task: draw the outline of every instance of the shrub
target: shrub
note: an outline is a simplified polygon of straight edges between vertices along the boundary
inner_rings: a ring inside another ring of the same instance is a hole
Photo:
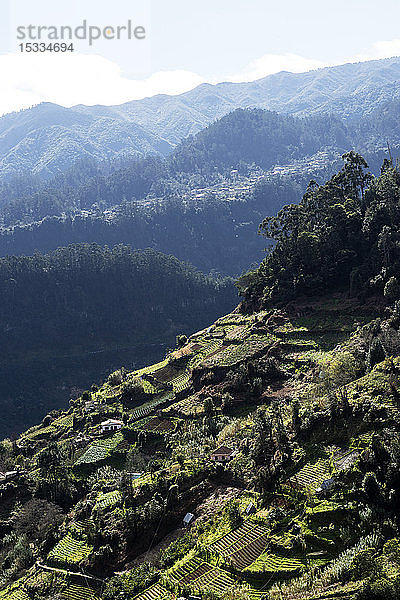
[[[130,571],[120,576],[117,576],[110,579],[107,584],[103,596],[103,600],[113,600],[117,598],[120,600],[131,600],[134,596],[154,583],[157,577],[157,572],[152,565],[145,563],[135,567],[132,571]]]
[[[400,541],[398,538],[394,538],[389,540],[384,544],[383,550],[384,554],[391,560],[395,561],[399,561],[400,559]]]

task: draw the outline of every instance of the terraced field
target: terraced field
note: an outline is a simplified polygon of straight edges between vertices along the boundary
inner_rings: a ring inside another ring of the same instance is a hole
[[[246,324],[249,322],[249,318],[243,315],[239,314],[234,314],[232,313],[220,318],[216,321],[217,326],[218,325],[237,325]]]
[[[71,584],[67,589],[62,592],[62,597],[66,600],[99,600],[99,596],[94,592],[94,590],[88,587],[76,584]]]
[[[158,363],[151,365],[145,367],[141,369],[134,372],[132,376],[139,377],[144,374],[154,374],[155,371],[159,370],[168,365],[168,358],[167,358],[162,361]]]
[[[91,554],[93,547],[88,545],[84,540],[74,538],[69,532],[64,538],[62,538],[48,555],[49,560],[53,561],[59,564],[64,564],[75,565],[80,563],[85,558]]]
[[[245,359],[255,355],[264,350],[271,345],[275,338],[269,335],[264,335],[253,334],[248,337],[240,344],[232,344],[224,348],[215,355],[204,361],[205,366],[212,367],[216,365],[224,367],[230,367]]]
[[[248,566],[262,554],[265,550],[267,543],[267,535],[261,535],[261,536],[248,543],[237,551],[232,553],[231,560],[235,567],[241,570],[245,569]]]
[[[160,382],[164,383],[169,382],[176,377],[180,370],[173,362],[170,362],[165,366],[152,372],[152,376],[156,378]]]
[[[230,559],[234,566],[239,569],[244,569],[256,560],[266,549],[268,531],[266,527],[255,524],[251,521],[246,521],[242,526],[219,539],[208,548],[212,551],[224,557]]]
[[[199,399],[197,396],[193,395],[186,398],[178,402],[171,405],[167,408],[163,410],[163,414],[175,414],[181,415],[185,417],[189,416],[193,416],[202,412],[203,410],[204,401]]]
[[[209,572],[213,567],[199,558],[194,558],[177,569],[172,575],[173,579],[179,582],[183,582],[188,583]]]
[[[53,425],[48,425],[50,426],[40,428],[38,430],[28,434],[25,437],[30,440],[38,439],[41,438],[48,437],[53,433],[57,430],[56,429]]]
[[[177,377],[170,382],[173,386],[173,390],[176,394],[184,390],[187,386],[189,382],[191,374],[190,371],[185,371],[182,373]]]
[[[234,586],[236,582],[228,573],[218,568],[214,568],[209,571],[196,579],[191,581],[191,586],[200,591],[203,590],[213,590],[211,591],[222,593]]]
[[[159,584],[155,584],[140,594],[134,597],[134,600],[166,600],[171,598],[170,592]]]
[[[68,428],[72,427],[73,423],[73,416],[74,415],[70,414],[63,417],[56,419],[53,423],[53,425],[55,425],[58,427]]]
[[[178,583],[182,583],[186,585],[190,585],[191,589],[199,591],[209,589],[222,593],[228,589],[235,585],[235,581],[227,572],[212,565],[198,558],[194,558],[176,570],[172,575],[172,579]]]
[[[169,399],[173,400],[173,393],[171,392],[166,394],[161,397],[147,403],[129,412],[130,416],[133,421],[141,419],[151,414],[159,405],[164,403]]]
[[[335,468],[339,471],[344,470],[348,468],[354,464],[357,460],[360,454],[360,451],[356,449],[348,449],[344,450],[339,450],[333,457],[333,461]]]
[[[220,327],[222,336],[226,328],[233,330],[228,332],[232,339],[243,340],[243,344],[233,345],[228,348],[223,347],[223,342],[220,338],[209,341],[202,339],[206,332],[199,336],[199,340],[190,344],[189,359],[185,369],[177,374],[177,369],[166,359],[157,364],[146,367],[133,373],[134,377],[142,377],[147,374],[168,383],[172,384],[174,394],[182,392],[189,384],[192,370],[207,361],[211,361],[223,353],[224,364],[231,365],[262,349],[266,343],[270,343],[270,339],[266,340],[258,334],[247,339],[248,329],[243,325],[247,323],[247,318],[241,319],[239,315],[237,321],[224,323],[224,327]],[[135,419],[139,419],[151,413],[150,406],[154,409],[157,405],[157,400],[154,404],[150,403],[138,408],[136,413],[132,413]],[[145,391],[150,394],[156,394],[156,387],[151,383],[142,378],[142,383]]]
[[[3,600],[30,600],[28,595],[20,588],[17,586],[13,585],[0,592],[0,599]]]
[[[106,493],[100,492],[96,499],[95,508],[98,509],[102,509],[116,505],[121,499],[121,492],[118,490],[108,492]]]
[[[175,429],[175,422],[167,419],[162,419],[158,417],[154,417],[149,421],[142,427],[143,430],[148,431],[160,433],[169,433]]]
[[[218,339],[212,341],[205,344],[188,363],[188,369],[193,369],[197,367],[202,363],[215,352],[222,347],[222,339]]]
[[[78,521],[74,521],[75,526],[79,532],[86,534],[86,532],[90,530],[94,525],[94,523],[90,518]]]
[[[301,570],[304,566],[303,562],[295,558],[289,558],[267,553],[263,553],[252,563],[244,569],[244,572],[253,573],[270,573],[283,574],[296,572]]]
[[[241,326],[234,326],[233,328],[226,332],[226,338],[229,340],[236,340],[243,341],[249,334],[249,328],[244,325],[239,325]]]
[[[111,438],[106,439],[96,440],[90,444],[90,445],[83,454],[76,462],[75,465],[86,464],[94,464],[105,460],[124,438],[122,433],[118,432]]]
[[[321,459],[314,463],[309,463],[302,468],[299,472],[290,479],[291,484],[297,487],[314,491],[326,480],[330,478],[330,467],[328,459]]]

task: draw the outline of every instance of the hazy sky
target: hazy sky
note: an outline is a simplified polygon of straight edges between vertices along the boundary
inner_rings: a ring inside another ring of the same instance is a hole
[[[203,82],[236,81],[253,80],[281,70],[300,72],[326,65],[400,55],[400,0],[389,0],[379,3],[374,0],[341,0],[331,1],[303,0],[279,2],[266,0],[117,0],[106,2],[99,0],[71,0],[61,3],[51,0],[0,0],[0,113],[16,110],[43,101],[49,101],[68,106],[80,103],[91,104],[114,104],[158,93],[181,93]],[[97,40],[91,45],[86,41],[77,41],[74,53],[28,53],[20,51],[16,34],[17,26],[79,26],[85,19],[87,24],[101,27],[125,25],[128,19],[135,25],[143,25],[147,30],[146,40]]]

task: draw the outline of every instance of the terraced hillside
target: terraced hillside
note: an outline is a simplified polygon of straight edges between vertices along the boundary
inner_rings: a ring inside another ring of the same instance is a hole
[[[251,521],[246,521],[242,526],[226,535],[209,547],[210,550],[219,554],[233,564],[237,569],[242,570],[247,567],[262,554],[266,547],[268,530],[265,526],[258,525]]]
[[[354,482],[366,476],[376,433],[397,419],[398,409],[395,391],[400,359],[394,358],[376,364],[367,374],[361,372],[354,348],[360,338],[353,323],[360,320],[360,304],[337,295],[287,310],[267,309],[248,314],[236,312],[221,318],[208,328],[193,335],[161,362],[133,372],[115,371],[100,388],[88,391],[65,412],[58,412],[22,435],[15,445],[25,471],[9,488],[14,500],[9,514],[27,501],[30,486],[46,480],[49,500],[56,501],[67,480],[72,489],[68,509],[45,557],[34,542],[34,551],[41,561],[11,586],[0,591],[5,599],[28,600],[31,587],[44,589],[50,575],[63,600],[126,598],[141,600],[165,600],[191,594],[206,598],[287,599],[353,597],[363,584],[358,580],[342,585],[337,573],[351,569],[357,552],[383,552],[381,539],[360,516],[363,500],[351,491]],[[211,451],[220,446],[233,449],[233,458],[224,465],[211,460]],[[102,433],[102,421],[114,418],[122,427],[116,432]],[[366,321],[374,317],[375,304],[362,311]],[[387,555],[387,567],[398,573],[393,555]],[[188,527],[182,527],[183,517],[189,512],[194,515]],[[316,576],[311,582],[305,574],[312,568]],[[76,502],[76,489],[85,490]],[[363,396],[373,398],[367,406]],[[368,419],[362,409],[368,406]]]

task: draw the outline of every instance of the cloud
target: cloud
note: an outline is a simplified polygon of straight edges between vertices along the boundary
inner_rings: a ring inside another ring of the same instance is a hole
[[[291,53],[281,55],[273,54],[267,54],[253,61],[241,72],[230,76],[227,80],[236,82],[251,81],[262,78],[268,75],[283,71],[299,73],[327,66],[327,63],[314,59],[307,58]]]
[[[216,83],[221,80],[237,82],[252,81],[283,70],[297,73],[323,67],[352,62],[380,59],[400,55],[400,39],[375,42],[371,47],[354,56],[328,61],[323,61],[290,53],[282,54],[267,54],[252,61],[242,71],[217,79],[208,79],[196,73],[184,70],[159,71],[147,78],[135,80],[124,76],[118,64],[99,55],[74,53],[58,54],[37,54],[15,53],[0,55],[0,114],[22,109],[44,101],[56,103],[65,106],[80,104],[92,105],[97,104],[112,105],[159,94],[178,94],[189,90],[206,81]]]
[[[98,55],[76,54],[25,54],[15,53],[0,56],[0,114],[28,107],[44,101],[69,106],[80,104],[99,104],[112,105],[161,93],[178,94],[192,89],[205,80],[198,75],[184,70],[164,71],[156,73],[143,80],[134,80],[124,77],[118,64]]]
[[[346,58],[334,59],[327,61],[321,61],[317,59],[309,58],[290,53],[282,54],[267,54],[251,62],[242,72],[233,75],[228,79],[231,81],[239,82],[256,80],[281,71],[287,71],[295,73],[300,73],[320,68],[338,65],[346,63],[362,62],[372,60],[388,58],[400,56],[400,40],[396,40],[380,41],[376,42],[369,48],[358,54]]]
[[[371,60],[389,58],[397,56],[400,56],[400,39],[395,39],[397,40],[379,41],[374,43],[371,48],[367,49],[363,52],[352,57],[352,62],[360,61],[361,62]]]

